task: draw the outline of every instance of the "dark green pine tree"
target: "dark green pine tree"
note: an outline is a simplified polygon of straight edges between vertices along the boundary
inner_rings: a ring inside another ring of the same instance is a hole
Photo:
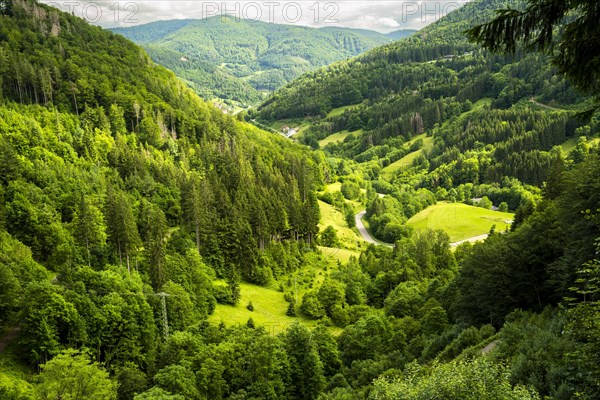
[[[565,170],[565,162],[563,157],[561,153],[555,153],[554,156],[551,168],[543,188],[543,194],[546,199],[551,200],[557,198],[561,193],[563,189],[562,179],[562,175]]]
[[[304,220],[303,218],[303,231],[305,237],[310,244],[312,244],[314,239],[318,232],[318,225],[320,218],[320,211],[316,194],[311,190],[308,194],[307,198],[302,207]]]
[[[106,239],[106,234],[103,216],[99,209],[94,206],[85,195],[81,195],[77,210],[74,214],[73,221],[73,228],[75,238],[81,246],[85,248],[88,265],[91,266],[91,250],[95,247],[104,246]]]
[[[196,246],[199,253],[201,253],[201,235],[203,230],[207,229],[210,220],[208,210],[212,197],[208,183],[196,173],[191,173],[187,178],[182,189],[182,205],[187,223],[190,229],[195,235]]]
[[[110,185],[107,191],[106,209],[105,213],[107,221],[109,237],[119,257],[119,264],[123,265],[123,258],[125,258],[128,271],[130,271],[130,255],[134,253],[139,247],[141,243],[135,220],[129,199],[125,192],[118,190],[114,190]]]
[[[480,44],[485,48],[494,51],[515,53],[522,44],[528,50],[545,52],[550,54],[553,64],[579,89],[595,96],[596,106],[585,114],[589,116],[600,108],[600,70],[597,66],[600,52],[600,10],[597,0],[527,0],[525,10],[509,8],[498,10],[497,15],[493,20],[473,28],[467,31],[470,39]]]
[[[285,348],[290,361],[291,371],[291,380],[292,384],[291,393],[294,399],[316,399],[324,388],[325,382],[322,363],[320,359],[316,343],[312,339],[310,330],[296,322],[287,331],[284,338]]]

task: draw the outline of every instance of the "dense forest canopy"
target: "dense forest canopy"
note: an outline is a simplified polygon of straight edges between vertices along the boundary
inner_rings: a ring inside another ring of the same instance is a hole
[[[467,41],[464,30],[489,20],[504,3],[498,0],[474,0],[411,38],[373,49],[362,56],[304,75],[271,96],[250,115],[229,116],[202,100],[170,71],[154,63],[144,50],[120,36],[32,0],[1,1],[0,5],[0,399],[41,399],[156,400],[247,399],[597,399],[600,358],[600,181],[599,120],[575,118],[593,102],[559,75],[546,56],[519,50],[512,56],[490,53]],[[472,214],[484,242],[459,241],[451,225]],[[255,127],[244,119],[275,127],[300,126],[299,143]],[[432,211],[422,227],[414,221],[432,210],[443,210],[442,229],[437,231]]]
[[[264,94],[274,90],[304,73],[325,65],[357,55],[374,47],[391,41],[391,37],[372,31],[333,27],[326,27],[318,29],[292,25],[284,25],[220,16],[199,20],[182,20],[160,21],[134,27],[118,28],[112,30],[143,46],[154,61],[172,70],[189,84],[198,94],[207,99],[218,98],[233,101],[241,105],[253,104],[262,99]],[[393,37],[398,39],[414,32],[409,30],[393,32]]]
[[[551,167],[560,150],[555,148],[569,140],[589,139],[598,134],[598,119],[585,122],[576,118],[577,111],[585,110],[593,102],[562,77],[543,54],[530,54],[519,48],[513,55],[493,54],[469,42],[463,31],[490,18],[503,2],[489,0],[472,2],[407,39],[372,50],[357,58],[338,63],[305,75],[274,93],[250,116],[266,124],[279,121],[303,127],[298,140],[316,149],[323,143],[325,153],[334,158],[353,161],[380,193],[399,193],[384,205],[378,200],[367,207],[373,231],[379,239],[393,242],[400,225],[436,200],[462,200],[490,196],[496,204],[506,201],[512,211],[537,194],[526,185],[540,186],[548,179]],[[338,141],[330,142],[325,138],[346,132]],[[413,193],[420,190],[420,195],[409,200],[402,193]],[[479,190],[480,185],[495,185],[493,192],[486,186]],[[397,168],[407,161],[410,168]]]

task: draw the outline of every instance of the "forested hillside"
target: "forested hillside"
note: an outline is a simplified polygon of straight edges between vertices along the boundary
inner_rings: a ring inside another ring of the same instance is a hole
[[[410,39],[303,77],[272,96],[252,117],[268,124],[301,126],[300,143],[260,130],[205,103],[171,72],[151,61],[145,51],[122,37],[31,0],[0,1],[0,398],[13,400],[192,400],[217,399],[414,400],[597,399],[600,392],[600,151],[597,145],[598,119],[579,120],[574,113],[590,101],[558,76],[542,56],[520,53],[514,58],[489,54],[462,39],[463,30],[490,17],[501,1],[476,0]],[[301,84],[313,92],[299,97]]]
[[[183,79],[202,97],[209,100],[215,97],[238,102],[247,105],[262,100],[262,94],[272,91],[304,73],[325,65],[357,55],[367,50],[390,41],[387,36],[376,32],[333,27],[319,29],[290,25],[283,25],[238,19],[231,17],[214,17],[203,20],[183,20],[161,21],[133,27],[112,29],[116,33],[120,34],[143,46],[154,61],[172,70]]]
[[[89,25],[84,21],[35,2],[26,0],[9,2],[0,15],[0,168],[1,226],[0,295],[0,323],[10,331],[17,328],[21,360],[32,366],[48,361],[66,347],[87,348],[94,359],[113,372],[123,367],[153,371],[158,349],[167,334],[206,319],[218,302],[235,304],[239,299],[239,281],[266,283],[303,265],[302,249],[313,244],[319,218],[314,189],[321,179],[316,161],[305,149],[225,115],[201,100],[168,70],[154,64],[144,51],[122,37]],[[168,296],[168,325],[164,327],[160,296]],[[1,397],[16,396],[2,374]]]
[[[273,94],[251,116],[266,124],[280,120],[292,126],[302,126],[301,142],[318,149],[323,142],[325,153],[335,158],[354,162],[352,169],[360,170],[380,193],[399,192],[392,199],[376,199],[366,210],[372,230],[379,239],[393,242],[401,224],[436,200],[462,201],[487,196],[497,205],[505,201],[512,211],[536,198],[536,189],[526,185],[541,187],[561,150],[557,147],[570,140],[592,140],[600,128],[596,119],[587,124],[572,117],[576,108],[582,109],[590,100],[575,91],[566,80],[557,75],[546,56],[519,51],[514,55],[491,54],[468,42],[463,31],[492,17],[493,11],[505,4],[498,0],[471,2],[408,39],[369,51],[362,56],[307,74]],[[331,143],[325,139],[340,132],[347,133]],[[401,193],[417,193],[411,198]]]

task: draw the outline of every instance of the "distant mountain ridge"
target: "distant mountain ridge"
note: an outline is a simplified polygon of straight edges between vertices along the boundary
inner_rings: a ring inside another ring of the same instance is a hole
[[[116,28],[111,30],[143,46],[154,60],[172,70],[189,84],[195,91],[206,99],[217,98],[236,101],[245,104],[255,103],[264,96],[260,93],[273,91],[306,72],[331,63],[358,55],[372,48],[389,43],[395,39],[408,36],[414,32],[410,30],[395,31],[388,35],[369,30],[333,27],[315,28],[215,17],[204,20],[181,20],[159,21],[128,28]]]

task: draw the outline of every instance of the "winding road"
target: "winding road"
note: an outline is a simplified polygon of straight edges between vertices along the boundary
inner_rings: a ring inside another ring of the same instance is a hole
[[[482,234],[484,235],[480,235],[469,238],[455,242],[450,244],[452,248],[453,247],[456,247],[460,245],[461,244],[468,242],[472,243],[480,241],[484,241],[490,235],[488,234]]]
[[[364,225],[361,219],[366,215],[366,210],[364,210],[355,215],[356,226],[360,233],[362,237],[366,242],[377,245],[382,245],[388,247],[395,247],[392,245],[387,243],[383,243],[376,240],[372,237]]]
[[[361,235],[366,242],[373,244],[381,244],[375,240],[370,234],[367,230],[362,221],[362,219],[366,214],[366,210],[364,210],[355,215],[355,219],[356,225]]]
[[[366,214],[366,210],[364,210],[355,215],[356,226],[364,241],[365,241],[371,244],[387,246],[388,247],[395,247],[392,245],[387,243],[383,243],[376,240],[372,237],[364,225],[362,221],[363,218]],[[489,235],[487,234],[483,234],[455,242],[450,244],[451,247],[456,247],[463,243],[469,242],[472,243],[485,240]]]
[[[539,102],[533,97],[531,97],[530,100],[530,102],[536,105],[549,110],[556,111],[562,111],[562,110]]]

